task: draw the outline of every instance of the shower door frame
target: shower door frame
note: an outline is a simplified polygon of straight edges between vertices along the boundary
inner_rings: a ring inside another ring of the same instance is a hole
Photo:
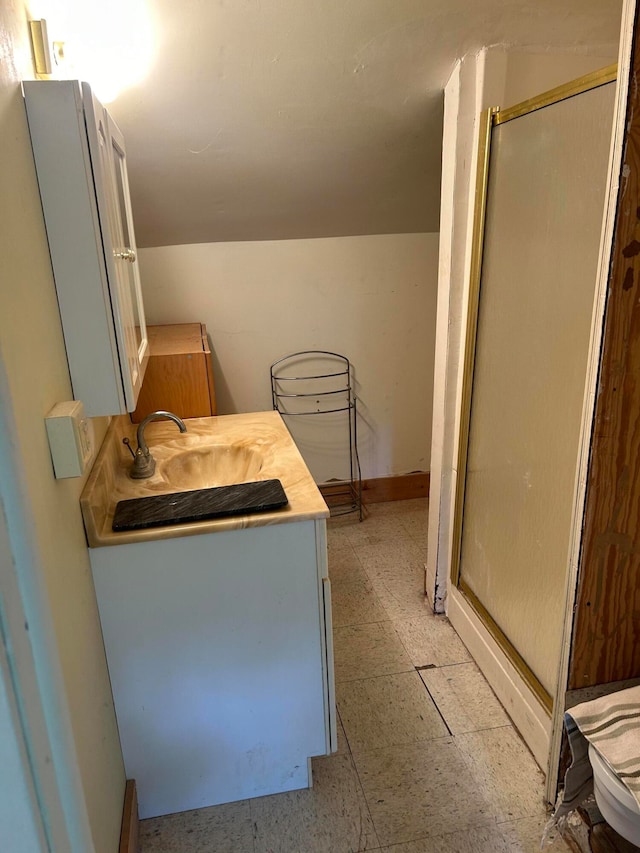
[[[587,369],[585,373],[586,386],[577,470],[567,576],[567,603],[556,702],[546,693],[528,666],[480,602],[460,579],[462,530],[475,354],[492,127],[616,80],[616,65],[594,72],[506,110],[491,107],[480,115],[478,158],[474,205],[474,222],[461,399],[450,575],[450,592],[449,601],[453,623],[465,623],[468,637],[475,636],[482,647],[479,651],[478,663],[483,670],[488,659],[493,656],[492,667],[521,694],[530,692],[531,698],[520,696],[514,703],[524,702],[535,719],[529,729],[536,746],[532,745],[525,731],[521,732],[543,768],[547,770],[547,800],[554,801],[555,795],[571,632],[571,616],[575,594],[582,517],[584,505],[584,482],[588,462],[608,269],[616,207],[618,179],[620,170],[635,2],[625,2],[619,61],[624,70],[616,95],[613,135],[607,180],[606,199]],[[518,691],[518,680],[524,689]]]
[[[482,271],[492,132],[494,128],[513,120],[615,81],[617,76],[617,64],[612,64],[505,110],[492,106],[481,115],[480,123],[477,180],[476,184],[473,240],[466,336],[463,386],[454,518],[451,575],[452,585],[461,590],[496,641],[549,714],[553,711],[553,698],[544,688],[526,662],[473,591],[461,577],[462,535],[473,387]]]

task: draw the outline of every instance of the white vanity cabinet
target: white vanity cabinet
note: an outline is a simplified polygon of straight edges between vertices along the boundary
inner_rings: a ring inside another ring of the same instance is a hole
[[[145,818],[309,786],[309,758],[336,750],[336,729],[330,591],[327,568],[325,519],[315,519],[89,549],[127,776],[136,779],[141,817]]]
[[[74,396],[82,401],[88,416],[112,415],[134,410],[143,378],[148,348],[137,260],[123,137],[113,120],[86,84],[75,81],[29,81],[22,84],[59,305]]]

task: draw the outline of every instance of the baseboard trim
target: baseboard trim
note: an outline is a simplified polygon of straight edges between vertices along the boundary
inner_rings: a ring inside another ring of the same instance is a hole
[[[567,690],[565,697],[565,709],[567,709],[587,701],[592,701],[598,698],[626,689],[640,685],[640,678],[629,679]]]
[[[421,498],[428,498],[429,494],[430,476],[429,472],[418,472],[403,475],[363,480],[363,503],[372,503]]]
[[[452,625],[467,648],[515,725],[543,772],[547,775],[552,727],[551,717],[517,670],[486,628],[476,613],[458,589],[451,588],[448,598],[448,616]]]
[[[430,476],[429,472],[417,472],[409,474],[395,476],[367,479],[362,481],[362,498],[364,504],[420,498],[428,498],[429,492]],[[319,488],[324,497],[330,496],[332,491],[341,484],[337,481],[321,484]]]
[[[138,853],[139,827],[139,821],[137,797],[136,785],[135,780],[127,780],[126,784],[125,793],[121,834],[120,838],[119,853]]]

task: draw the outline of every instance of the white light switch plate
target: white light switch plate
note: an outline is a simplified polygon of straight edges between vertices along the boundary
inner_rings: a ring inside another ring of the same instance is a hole
[[[85,417],[83,404],[79,401],[57,403],[46,416],[45,422],[56,479],[82,476],[86,469],[93,455],[93,427],[90,419]]]

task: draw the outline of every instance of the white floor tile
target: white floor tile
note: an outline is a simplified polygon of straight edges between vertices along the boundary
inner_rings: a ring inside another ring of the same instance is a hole
[[[543,817],[546,813],[544,798],[544,777],[526,746],[512,726],[455,735],[455,740],[471,775],[490,801],[499,823],[524,817]]]
[[[500,826],[495,824],[468,827],[462,831],[448,834],[428,837],[415,841],[381,848],[381,852],[396,853],[514,853]]]
[[[415,666],[434,666],[438,667],[471,661],[471,656],[446,617],[430,614],[417,618],[394,620],[394,625],[401,640]]]
[[[367,574],[371,576],[390,577],[411,577],[420,576],[424,571],[424,564],[426,560],[426,555],[421,547],[412,539],[408,536],[393,538],[386,537],[378,541],[363,540],[360,544],[354,544],[354,551]]]
[[[213,850],[222,851],[241,851],[247,853],[253,852],[253,836],[249,800],[185,812],[140,821],[139,853],[209,853]]]
[[[510,719],[475,663],[471,662],[421,670],[420,674],[432,697],[453,734],[510,725]]]
[[[539,853],[540,845],[548,818],[546,814],[540,816],[525,818],[501,824],[501,828],[509,845],[507,853]],[[571,849],[558,833],[554,831],[546,842],[544,849],[545,853],[567,853]]]
[[[254,827],[254,853],[325,853],[332,851],[351,853],[379,848],[379,844],[352,760],[348,754],[313,760],[313,788],[255,799],[250,802],[251,816]]]
[[[349,546],[348,550],[346,549],[335,552],[329,552],[328,559],[328,564],[329,576],[333,585],[337,583],[358,581],[370,584],[368,576],[365,572],[353,549]]]
[[[411,661],[397,635],[391,622],[386,621],[334,629],[335,678],[337,682],[364,678],[393,673],[414,670]]]
[[[338,707],[352,753],[374,749],[419,742],[445,736],[449,734],[440,714],[424,686],[418,674],[414,671],[340,683],[337,687]]]
[[[414,840],[428,836],[441,835],[482,825],[495,823],[495,814],[491,804],[467,767],[452,738],[444,738],[409,745],[379,749],[354,755],[354,759],[378,837],[382,845]]]
[[[370,582],[366,578],[362,580],[357,580],[350,582],[339,582],[332,586],[332,615],[334,628],[367,623],[371,622],[388,621],[388,615],[374,592]]]
[[[404,620],[423,617],[433,614],[432,608],[424,592],[422,579],[419,572],[412,577],[394,577],[391,573],[387,576],[380,575],[369,578],[376,594],[392,620]]]

